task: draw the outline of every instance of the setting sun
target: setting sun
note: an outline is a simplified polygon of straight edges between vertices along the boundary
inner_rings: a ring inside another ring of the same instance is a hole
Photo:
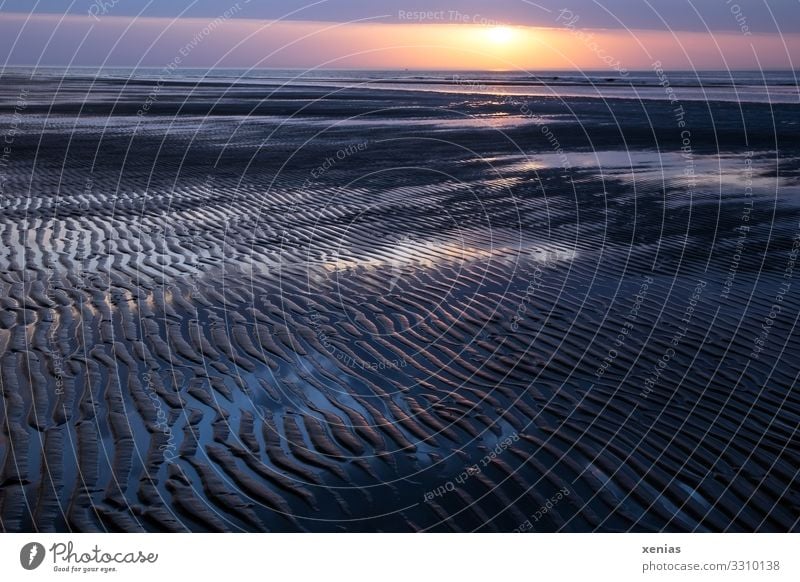
[[[496,26],[488,29],[487,34],[488,38],[493,42],[499,44],[507,44],[516,36],[515,31],[513,28],[506,26]]]

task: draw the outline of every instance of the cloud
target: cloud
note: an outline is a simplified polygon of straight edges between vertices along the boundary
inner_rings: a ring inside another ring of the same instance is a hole
[[[491,27],[474,23],[458,24],[446,17],[432,22],[408,21],[401,23],[372,22],[350,23],[301,20],[274,21],[242,18],[248,6],[242,1],[208,17],[131,17],[108,13],[95,18],[86,15],[4,14],[0,22],[0,53],[9,55],[8,63],[29,65],[133,67],[164,67],[172,62],[181,67],[399,68],[420,69],[512,69],[527,70],[556,69],[607,69],[609,59],[628,70],[649,69],[655,59],[672,69],[728,69],[789,68],[800,56],[800,34],[778,35],[739,30],[714,33],[639,29],[586,28],[574,10],[569,21],[552,12],[546,27],[518,27],[510,42],[495,42],[497,35],[487,34]]]
[[[406,12],[452,12],[520,25],[545,26],[552,21],[552,13],[566,7],[581,16],[581,25],[588,28],[694,31],[738,31],[743,19],[752,32],[777,33],[800,32],[797,0],[696,0],[652,0],[637,2],[626,0],[491,0],[365,0],[284,0],[223,2],[211,0],[49,0],[36,3],[36,13],[85,15],[94,6],[109,6],[108,12],[117,16],[212,18],[237,2],[244,9],[238,17],[270,20],[285,18],[292,12],[292,20],[341,22],[381,16],[387,22],[400,21],[399,12]],[[5,0],[1,12],[28,12],[32,9],[30,0]]]

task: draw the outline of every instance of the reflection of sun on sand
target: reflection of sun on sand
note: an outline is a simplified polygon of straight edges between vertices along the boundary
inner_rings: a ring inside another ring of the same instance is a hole
[[[527,249],[516,249],[506,245],[482,248],[461,245],[458,241],[412,240],[401,240],[388,247],[373,250],[374,256],[365,257],[345,256],[336,256],[322,265],[329,272],[355,271],[361,268],[369,269],[414,267],[433,268],[439,263],[453,261],[469,261],[496,258],[505,258],[518,256],[521,250],[526,251],[530,260],[552,263],[573,261],[576,255],[575,250],[538,244]]]
[[[458,242],[419,241],[397,243],[384,249],[375,249],[376,256],[360,258],[356,257],[337,257],[332,261],[325,263],[324,267],[330,271],[342,271],[361,267],[378,269],[384,267],[414,266],[431,268],[441,261],[464,260],[472,260],[492,257],[492,250],[461,246]]]

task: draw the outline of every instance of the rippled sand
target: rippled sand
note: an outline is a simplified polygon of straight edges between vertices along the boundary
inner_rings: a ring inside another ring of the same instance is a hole
[[[530,519],[534,531],[797,531],[800,514],[800,396],[797,391],[800,270],[792,269],[798,246],[797,105],[685,103],[692,150],[687,155],[671,109],[663,102],[533,99],[526,104],[541,117],[522,116],[519,102],[475,96],[354,89],[231,87],[223,82],[165,84],[145,115],[136,116],[153,88],[145,82],[6,79],[2,88],[3,119],[11,120],[20,88],[28,88],[26,107],[2,169],[0,281],[0,529],[7,531],[513,531]]]

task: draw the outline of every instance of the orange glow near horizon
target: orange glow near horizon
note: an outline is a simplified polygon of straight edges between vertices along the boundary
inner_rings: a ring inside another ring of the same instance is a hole
[[[746,40],[737,32],[702,33],[643,30],[572,30],[562,27],[540,28],[505,25],[492,26],[444,23],[349,23],[231,19],[217,24],[179,60],[182,67],[251,67],[408,69],[563,70],[608,70],[611,76],[621,68],[628,70],[650,70],[654,61],[661,61],[665,69],[788,68],[800,59],[800,35],[751,35]],[[34,15],[6,14],[0,21],[0,38],[15,39],[24,25],[24,32],[12,52],[40,56],[43,65],[75,56],[74,63],[115,66],[165,66],[209,24],[210,20],[193,18],[180,19],[104,17],[99,25],[88,17],[74,16]],[[79,46],[84,34],[88,41]]]

